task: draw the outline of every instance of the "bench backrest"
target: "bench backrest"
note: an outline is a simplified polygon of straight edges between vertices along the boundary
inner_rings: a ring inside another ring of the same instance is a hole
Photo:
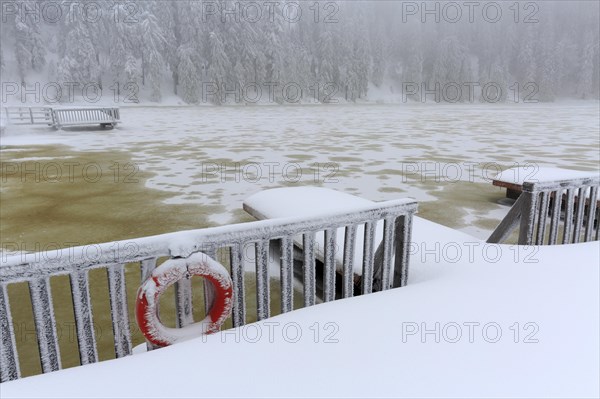
[[[115,123],[119,122],[119,108],[71,108],[69,109],[54,109],[53,112],[56,124],[61,125],[77,124],[96,123]]]

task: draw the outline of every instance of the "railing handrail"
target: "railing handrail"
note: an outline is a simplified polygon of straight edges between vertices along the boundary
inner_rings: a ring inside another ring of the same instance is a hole
[[[45,107],[41,106],[39,107],[6,107],[6,110],[10,113],[23,113],[28,112],[31,110],[34,112],[42,112],[47,111],[52,109],[49,107]]]
[[[206,249],[206,245],[218,247],[231,242],[234,234],[237,241],[254,241],[280,238],[313,230],[323,230],[341,221],[348,224],[354,224],[404,212],[415,213],[418,203],[412,199],[400,199],[371,204],[359,207],[352,211],[318,214],[309,218],[305,217],[294,217],[282,218],[168,233],[146,237],[72,247],[43,252],[3,256],[0,265],[0,283],[25,281],[33,278],[58,275],[103,266],[109,264],[135,262],[163,256],[180,257],[187,257],[193,253]],[[92,245],[98,249],[101,255],[95,259],[90,259],[86,252]],[[127,250],[127,246],[133,244],[138,245],[136,253],[128,256],[122,256]],[[188,246],[182,246],[181,242],[186,242]],[[39,260],[42,256],[47,260]],[[322,219],[327,215],[327,220]]]
[[[57,107],[52,108],[53,110],[62,112],[65,111],[79,111],[100,110],[111,110],[118,109],[118,107],[107,107],[97,106],[93,107],[91,106],[89,107],[75,107],[71,108],[71,107],[66,108],[68,107],[63,108]]]
[[[578,188],[582,186],[589,186],[600,185],[600,175],[595,174],[588,177],[583,177],[572,179],[549,180],[541,181],[527,181],[523,183],[523,191],[534,193],[545,191],[553,191],[561,189]]]

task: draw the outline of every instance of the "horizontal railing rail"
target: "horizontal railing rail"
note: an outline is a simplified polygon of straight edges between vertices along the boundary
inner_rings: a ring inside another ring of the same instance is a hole
[[[106,268],[113,331],[115,356],[120,357],[132,354],[130,323],[133,319],[128,312],[125,266],[133,263],[140,267],[142,282],[148,278],[160,258],[185,258],[200,251],[216,259],[218,250],[226,250],[233,283],[234,297],[232,325],[236,327],[246,324],[247,305],[245,298],[244,268],[246,260],[243,254],[246,247],[253,247],[255,256],[252,262],[256,278],[256,309],[258,321],[270,317],[270,302],[269,247],[276,245],[280,247],[279,278],[280,311],[284,313],[293,310],[293,249],[295,237],[301,236],[303,257],[302,276],[304,307],[316,304],[316,252],[319,245],[324,247],[323,301],[336,300],[336,235],[344,233],[342,297],[352,297],[353,257],[358,227],[365,230],[362,255],[362,293],[370,293],[373,289],[375,271],[380,269],[381,279],[377,284],[382,290],[405,285],[407,280],[412,217],[417,209],[416,201],[407,199],[384,202],[358,208],[353,211],[319,215],[309,218],[290,218],[269,220],[166,234],[143,238],[94,245],[94,259],[88,255],[89,246],[76,247],[45,252],[14,255],[3,258],[0,267],[0,380],[7,381],[21,377],[8,292],[8,285],[18,283],[28,282],[41,365],[44,373],[61,369],[61,361],[50,281],[52,276],[69,275],[80,360],[80,365],[98,361],[98,352],[93,324],[93,306],[90,296],[89,272],[93,269]],[[191,280],[187,279],[175,283],[176,326],[181,327],[194,323]],[[211,285],[204,283],[204,310],[212,306]],[[381,243],[375,242],[375,229],[383,227],[383,239]],[[322,243],[316,239],[318,233],[324,238]]]
[[[598,191],[600,184],[600,176],[592,175],[587,177],[565,180],[533,182],[523,182],[523,192],[516,201],[507,215],[498,226],[486,242],[491,243],[498,243],[505,242],[517,227],[519,227],[518,245],[554,245],[559,243],[566,244],[599,240],[599,230],[600,211],[598,195]]]
[[[7,123],[15,125],[43,124],[53,126],[53,118],[52,109],[48,107],[6,107],[5,112]]]

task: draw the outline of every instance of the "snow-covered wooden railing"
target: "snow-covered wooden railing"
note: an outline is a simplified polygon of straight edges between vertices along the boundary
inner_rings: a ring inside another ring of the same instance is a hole
[[[102,126],[108,126],[115,127],[120,121],[119,108],[111,107],[101,107],[97,108],[58,108],[52,110],[54,117],[54,126],[58,128],[65,126],[87,125],[94,124],[99,124]]]
[[[506,216],[488,239],[487,243],[500,243],[505,241],[519,225],[519,231],[518,245],[554,245],[560,242],[566,244],[599,240],[600,207],[598,205],[598,191],[600,183],[600,178],[597,174],[589,177],[565,180],[534,182],[523,182],[523,193],[518,198]],[[561,240],[558,239],[562,232]]]
[[[300,235],[303,239],[303,290],[305,307],[316,303],[315,251],[318,244],[317,235],[324,231],[324,302],[336,299],[335,275],[336,271],[336,235],[339,228],[343,229],[345,236],[343,270],[343,297],[352,296],[352,284],[355,241],[357,228],[364,228],[366,232],[363,245],[363,293],[372,292],[374,269],[382,269],[381,286],[386,289],[405,285],[407,280],[409,245],[411,233],[412,217],[418,207],[415,201],[407,199],[384,202],[356,208],[351,212],[324,214],[309,218],[295,218],[277,219],[173,233],[131,240],[96,245],[94,260],[85,255],[89,248],[85,246],[42,253],[6,257],[0,265],[0,382],[20,378],[19,364],[7,287],[12,283],[28,282],[43,374],[62,368],[50,282],[52,276],[69,275],[70,279],[78,345],[81,364],[97,362],[98,358],[88,277],[88,272],[95,268],[105,268],[107,272],[115,351],[116,357],[128,356],[132,351],[130,321],[134,320],[128,313],[125,267],[141,267],[141,281],[147,280],[160,258],[184,258],[201,251],[216,260],[218,250],[227,252],[233,282],[234,298],[232,321],[234,327],[246,324],[246,309],[244,279],[244,252],[248,246],[255,247],[256,295],[257,318],[261,320],[270,317],[270,290],[268,262],[269,246],[280,245],[281,313],[293,310],[293,240]],[[179,327],[193,323],[192,292],[191,280],[180,280],[175,286],[176,319]],[[209,310],[212,305],[210,284],[204,284],[204,307]],[[383,220],[383,239],[378,249],[375,240],[375,228]]]
[[[54,126],[54,122],[52,109],[48,107],[7,107],[5,110],[6,120],[8,124],[17,125],[21,125],[42,124],[50,126]]]
[[[118,107],[91,107],[69,108],[33,107],[6,107],[5,112],[8,124],[17,125],[45,124],[59,129],[65,126],[72,126],[99,125],[103,127],[113,127],[120,123],[120,112]]]

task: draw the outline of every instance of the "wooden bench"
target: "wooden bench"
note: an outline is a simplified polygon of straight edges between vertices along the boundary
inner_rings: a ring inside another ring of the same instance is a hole
[[[120,121],[120,114],[118,108],[106,108],[63,108],[53,109],[54,122],[54,126],[59,129],[65,126],[79,126],[100,124],[101,127],[115,127]]]

